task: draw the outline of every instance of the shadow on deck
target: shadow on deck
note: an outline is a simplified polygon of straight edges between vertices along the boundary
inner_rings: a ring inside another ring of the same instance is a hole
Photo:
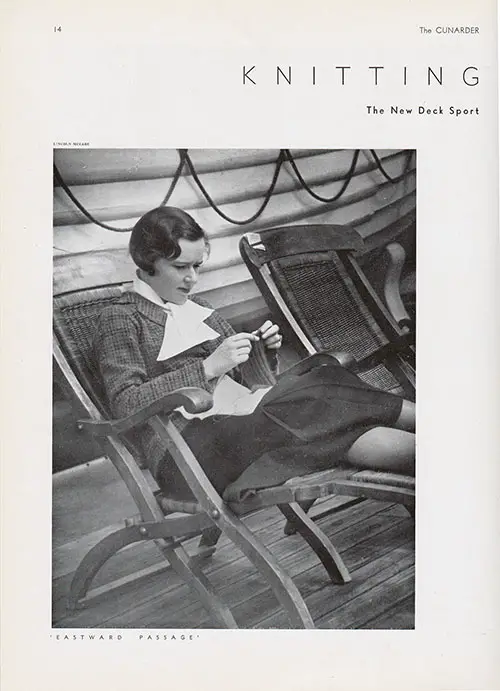
[[[66,598],[73,573],[79,561],[92,545],[135,512],[134,505],[116,471],[106,459],[98,460],[54,475],[53,488],[53,627],[58,628],[214,628],[214,623],[195,597],[161,557],[154,543],[141,543],[125,548],[105,565],[93,583],[92,600],[84,609],[69,613],[66,608]],[[274,507],[246,516],[243,520],[273,552],[294,579],[318,628],[410,629],[414,627],[414,522],[402,506],[367,500],[361,501],[346,497],[335,497],[327,500],[320,508],[330,507],[331,512],[319,519],[318,523],[337,548],[351,573],[352,582],[346,585],[332,585],[316,556],[299,535],[284,536],[284,516]],[[226,538],[222,538],[214,555],[203,569],[220,596],[231,608],[240,628],[289,628],[288,621],[271,591],[255,568]],[[110,592],[102,592],[109,583],[115,583],[116,589]],[[187,550],[194,541],[184,543]]]

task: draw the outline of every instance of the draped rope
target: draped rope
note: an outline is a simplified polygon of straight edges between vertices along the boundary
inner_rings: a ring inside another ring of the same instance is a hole
[[[96,219],[92,215],[75,196],[62,177],[56,165],[54,163],[54,178],[75,205],[88,220],[97,225],[105,229],[115,232],[131,232],[134,227],[119,228],[107,224]],[[160,205],[163,206],[167,204],[176,186],[182,172],[185,162],[185,158],[181,154],[180,160],[168,190]]]
[[[413,156],[414,150],[409,150],[403,171],[400,175],[393,178],[388,174],[384,168],[382,163],[375,150],[370,150],[370,152],[373,157],[378,168],[383,175],[389,182],[393,183],[397,183],[405,177],[409,170]]]
[[[178,150],[180,159],[178,166],[175,172],[168,190],[160,206],[165,206],[168,202],[177,184],[180,177],[185,164],[185,159],[184,150]]]
[[[336,194],[331,197],[324,197],[314,192],[309,186],[301,174],[289,149],[285,149],[285,155],[301,185],[313,198],[324,203],[331,203],[336,201],[343,195],[351,181],[355,171],[360,152],[360,150],[355,150],[353,156],[352,161],[345,180],[340,190]]]
[[[189,154],[186,149],[186,161],[191,174],[198,187],[205,198],[209,205],[217,214],[230,223],[237,225],[246,225],[256,220],[263,212],[270,200],[275,189],[281,167],[285,159],[283,151],[280,151],[275,163],[275,169],[271,183],[267,191],[264,196],[264,200],[258,210],[251,216],[245,220],[241,220],[233,219],[228,216],[219,209],[206,190],[197,174]]]
[[[166,194],[159,206],[163,206],[167,204],[173,193],[186,165],[195,183],[208,204],[218,215],[229,223],[242,226],[251,223],[260,217],[267,206],[275,190],[281,168],[285,162],[289,163],[301,187],[311,196],[319,202],[330,204],[340,199],[347,189],[355,173],[360,153],[360,149],[354,150],[352,160],[344,181],[339,191],[331,197],[322,196],[313,190],[303,177],[290,150],[286,149],[281,149],[276,159],[274,171],[270,184],[264,195],[264,199],[256,212],[246,219],[234,219],[223,212],[214,201],[200,179],[190,155],[188,149],[178,149],[179,162]],[[131,232],[132,227],[121,228],[107,224],[95,218],[76,197],[61,175],[56,165],[54,163],[54,180],[61,188],[84,216],[91,222],[107,230],[115,232]],[[409,171],[414,152],[409,150],[403,171],[399,176],[391,177],[385,169],[375,150],[369,150],[378,169],[389,182],[396,183],[404,179]]]

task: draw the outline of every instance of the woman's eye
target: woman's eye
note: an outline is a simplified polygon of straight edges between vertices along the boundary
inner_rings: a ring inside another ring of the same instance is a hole
[[[184,271],[189,269],[190,267],[189,265],[174,265],[174,269],[175,268],[180,271]],[[192,265],[192,268],[196,270],[197,272],[200,268],[201,266],[201,262],[200,264],[196,264]]]

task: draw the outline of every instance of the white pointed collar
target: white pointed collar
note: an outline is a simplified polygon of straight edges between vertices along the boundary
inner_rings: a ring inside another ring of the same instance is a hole
[[[133,283],[133,291],[157,305],[166,312],[168,316],[166,321],[162,344],[157,357],[157,361],[165,360],[208,340],[214,340],[221,335],[203,321],[213,313],[212,309],[204,307],[188,299],[184,304],[180,305],[172,303],[165,303],[149,284],[136,276]]]

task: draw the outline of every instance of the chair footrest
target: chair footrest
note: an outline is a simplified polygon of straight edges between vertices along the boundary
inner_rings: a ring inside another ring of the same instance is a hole
[[[409,489],[415,489],[415,478],[410,476],[399,474],[368,470],[363,470],[353,474],[350,479],[359,482],[367,482],[375,484],[380,484],[389,485],[393,487],[399,487]]]
[[[353,496],[365,496],[385,501],[392,501],[407,504],[414,502],[415,487],[414,479],[403,475],[388,473],[380,473],[373,471],[359,471],[355,469],[337,468],[305,476],[294,478],[279,486],[252,491],[240,502],[229,502],[231,509],[239,514],[276,504],[300,503],[314,500],[331,495],[336,492],[347,494]]]

